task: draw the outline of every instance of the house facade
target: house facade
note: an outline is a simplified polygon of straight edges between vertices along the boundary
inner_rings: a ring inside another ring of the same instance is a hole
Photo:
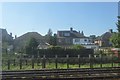
[[[112,43],[110,41],[110,37],[111,37],[113,33],[112,29],[111,29],[107,32],[106,32],[97,38],[96,39],[94,42],[96,44],[100,46],[101,47],[108,47],[112,46]]]
[[[87,48],[99,48],[97,47],[99,46],[94,44],[92,39],[88,37],[85,37],[83,32],[82,30],[81,34],[79,30],[78,33],[75,29],[74,31],[73,28],[69,28],[71,29],[67,31],[57,31],[57,45],[64,47],[67,47],[68,48],[72,45],[81,45]]]
[[[84,37],[80,38],[73,38],[73,44],[82,44],[80,45],[85,44],[91,44],[92,42],[92,40],[88,37]]]
[[[78,32],[75,30],[72,29],[74,28],[70,28],[70,30],[66,30],[65,32],[65,30],[61,31],[57,31],[57,45],[72,45],[73,44],[73,40],[74,38],[78,38],[85,37],[83,33],[82,31],[82,33]]]
[[[88,37],[83,37],[85,38],[74,38],[73,40],[73,44],[77,45],[75,44],[79,45],[79,44],[85,47],[86,48],[92,49],[90,48],[94,49],[98,49],[100,47],[98,45],[94,44],[92,39]]]

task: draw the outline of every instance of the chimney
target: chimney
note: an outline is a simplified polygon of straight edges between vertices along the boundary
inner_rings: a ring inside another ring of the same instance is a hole
[[[12,37],[12,33],[10,33],[11,38]]]
[[[80,35],[80,30],[79,33]]]
[[[109,32],[112,33],[113,33],[113,29],[109,29]]]
[[[73,28],[71,26],[70,31],[73,31]]]
[[[83,31],[82,30],[81,35],[85,36],[84,35]]]
[[[15,40],[17,37],[17,35],[15,35]]]

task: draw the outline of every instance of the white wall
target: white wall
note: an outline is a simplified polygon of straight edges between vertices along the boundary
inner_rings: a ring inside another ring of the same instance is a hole
[[[92,49],[90,48],[94,49],[98,49],[100,47],[98,45],[92,44],[90,45],[82,45],[87,48],[88,48]]]
[[[89,44],[93,42],[91,42],[92,40],[88,38],[73,38],[73,44]]]
[[[99,47],[99,46],[94,44],[93,42],[92,44],[92,40],[88,38],[74,38],[73,40],[73,44],[79,44],[87,48],[89,48],[98,49]]]

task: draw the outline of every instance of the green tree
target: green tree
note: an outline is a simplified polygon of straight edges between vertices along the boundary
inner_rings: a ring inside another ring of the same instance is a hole
[[[52,36],[52,32],[53,33],[51,29],[49,28],[47,35],[50,36]]]
[[[47,38],[47,42],[51,45],[56,46],[57,44],[57,35],[55,33],[52,37],[52,31],[53,30],[49,29],[47,35],[46,34]]]
[[[110,39],[110,40],[112,43],[113,47],[120,48],[120,16],[118,16],[118,21],[116,25],[117,25],[117,28],[118,32],[114,33]]]
[[[31,55],[36,55],[37,53],[37,48],[39,44],[35,38],[31,38],[27,46],[26,47],[26,54]]]
[[[52,45],[55,46],[57,45],[57,35],[55,33],[54,36],[52,38]]]
[[[58,46],[51,46],[47,49],[64,49],[62,47]]]
[[[117,25],[117,29],[119,34],[120,34],[120,16],[118,16],[118,21],[116,25]]]
[[[47,40],[47,41],[51,46],[52,44],[53,36],[52,35],[52,31],[53,30],[49,29],[47,35],[46,34]]]

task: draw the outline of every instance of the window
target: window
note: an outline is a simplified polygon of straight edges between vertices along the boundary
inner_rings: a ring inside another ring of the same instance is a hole
[[[60,42],[62,42],[60,38],[59,41]]]
[[[79,42],[80,40],[79,39],[75,39],[75,42]]]
[[[87,40],[88,39],[84,39],[85,43]]]
[[[91,42],[91,40],[88,41]]]
[[[70,36],[70,33],[64,33],[64,36]]]

